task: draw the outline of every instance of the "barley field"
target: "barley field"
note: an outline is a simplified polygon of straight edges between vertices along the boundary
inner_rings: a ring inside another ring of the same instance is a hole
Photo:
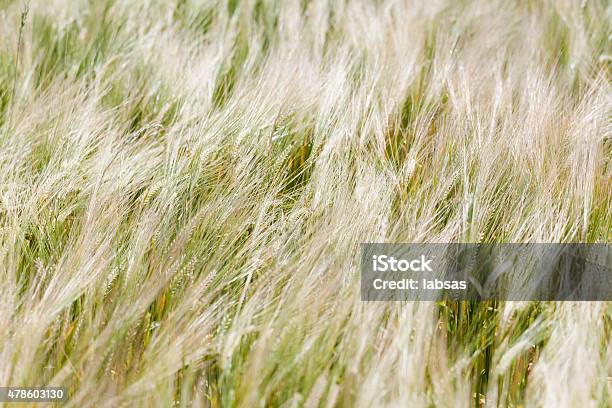
[[[612,4],[607,1],[323,0],[171,0],[0,0],[0,386],[65,386],[69,396],[63,407],[581,407],[609,407],[612,403],[612,302],[362,302],[360,297],[359,244],[365,242],[610,242],[612,233]]]

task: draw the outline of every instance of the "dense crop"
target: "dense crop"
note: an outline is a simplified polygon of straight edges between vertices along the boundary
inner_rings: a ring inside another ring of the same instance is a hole
[[[364,303],[359,296],[359,242],[610,242],[612,228],[611,187],[612,166],[611,6],[607,1],[296,1],[234,1],[40,0],[28,2],[0,0],[0,386],[65,385],[71,397],[66,406],[307,406],[610,406],[612,397],[612,306],[605,302],[464,302]]]

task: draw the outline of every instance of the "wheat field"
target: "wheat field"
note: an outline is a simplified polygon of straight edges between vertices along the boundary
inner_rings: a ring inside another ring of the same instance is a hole
[[[361,302],[359,292],[359,244],[365,242],[611,242],[612,113],[612,5],[608,1],[318,0],[199,1],[97,0],[0,0],[0,386],[65,386],[70,396],[64,407],[234,406],[333,407],[606,407],[612,405],[612,302]]]

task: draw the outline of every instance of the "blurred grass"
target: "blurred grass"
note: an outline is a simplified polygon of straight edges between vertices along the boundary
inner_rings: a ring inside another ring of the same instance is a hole
[[[28,24],[27,56],[15,74],[17,56],[7,48],[0,49],[0,121],[3,149],[8,149],[10,129],[31,101],[51,95],[47,103],[63,103],[52,98],[58,88],[74,86],[86,92],[101,82],[104,86],[95,107],[110,121],[78,165],[89,175],[81,185],[56,195],[57,181],[46,184],[47,194],[19,200],[35,209],[12,215],[4,208],[0,213],[3,229],[14,231],[2,239],[13,257],[20,302],[39,284],[39,296],[51,283],[43,270],[57,264],[70,268],[70,255],[91,224],[111,233],[112,277],[106,285],[82,292],[60,312],[35,349],[37,359],[31,375],[46,384],[75,363],[81,365],[68,377],[72,395],[92,381],[77,375],[87,364],[89,342],[103,331],[111,333],[104,350],[92,349],[102,357],[92,378],[107,379],[117,388],[134,383],[145,375],[160,325],[172,320],[197,283],[210,278],[202,311],[222,303],[222,314],[209,336],[221,344],[243,314],[245,301],[272,287],[261,310],[255,310],[249,327],[225,355],[223,345],[200,360],[182,362],[170,377],[168,401],[188,401],[200,386],[210,406],[247,406],[256,399],[275,407],[315,392],[325,395],[340,386],[335,404],[349,406],[358,402],[360,376],[374,366],[381,350],[368,350],[354,368],[349,356],[359,350],[355,310],[346,306],[335,315],[319,304],[307,318],[296,310],[275,310],[292,275],[280,281],[268,280],[263,271],[307,274],[305,270],[290,271],[282,262],[316,254],[299,254],[304,237],[292,230],[316,234],[335,203],[318,212],[305,205],[317,196],[318,166],[323,150],[316,120],[307,112],[292,112],[291,106],[264,130],[246,128],[249,123],[223,124],[212,147],[198,141],[209,129],[191,125],[189,100],[158,74],[159,60],[145,61],[137,56],[138,30],[114,1],[84,2],[78,18],[60,25],[54,15],[34,9]],[[438,22],[434,19],[423,41],[421,70],[409,87],[385,131],[382,156],[372,143],[358,151],[349,145],[337,183],[352,189],[361,161],[373,157],[384,171],[397,175],[412,160],[419,163],[401,182],[391,201],[389,219],[392,225],[402,225],[407,207],[423,205],[414,198],[425,189],[443,189],[434,206],[435,232],[441,234],[457,220],[470,179],[483,170],[474,158],[461,177],[456,171],[464,159],[459,141],[448,141],[444,169],[426,167],[437,157],[433,148],[417,154],[423,143],[430,147],[456,114],[449,88],[434,96],[427,89],[435,77],[433,62],[440,47]],[[496,373],[497,353],[511,347],[536,321],[554,319],[555,305],[534,303],[514,312],[509,323],[503,319],[504,302],[440,302],[434,312],[450,365],[457,364],[471,386],[470,405],[523,406],[532,367],[546,343],[546,331],[540,332],[536,341],[513,358],[508,370]],[[211,96],[212,111],[223,112],[245,96],[241,81],[262,72],[250,71],[253,55],[261,68],[277,44],[282,4],[276,1],[226,2],[227,20],[213,3],[199,8],[193,2],[182,0],[172,4],[170,25],[187,37],[210,42],[217,24],[237,25],[234,36],[215,73]],[[75,176],[60,163],[69,159],[70,138],[63,147],[56,141],[64,134],[75,134],[59,111],[41,109],[40,125],[33,124],[23,144],[24,167],[15,167],[13,176],[33,190],[60,173],[59,179]],[[456,238],[467,241],[500,242],[510,240],[514,213],[507,213],[506,197],[533,187],[527,179],[522,186],[512,168],[501,178],[514,179],[514,184],[497,184],[485,210],[472,202],[465,229]],[[572,29],[558,11],[528,2],[546,18],[545,59],[551,72],[572,70]],[[608,242],[610,238],[608,167],[598,169],[584,240]],[[123,158],[131,167],[151,161],[157,165],[143,181],[130,173],[135,189],[111,189],[121,174],[92,171],[103,157],[115,160],[121,149],[138,159]],[[155,287],[149,302],[112,328],[111,321],[133,299]],[[325,54],[344,41],[341,25],[330,24],[323,32]],[[378,323],[382,331],[392,329],[399,319],[396,306],[386,305]],[[599,28],[589,40],[597,50],[605,44],[605,32]],[[368,67],[366,57],[355,67],[353,81],[359,83]],[[10,90],[15,81],[28,101],[13,101]],[[502,400],[486,401],[492,383],[497,383]],[[260,249],[274,245],[287,253],[264,255]],[[305,220],[290,223],[293,210],[306,212]],[[343,235],[330,236],[329,245],[342,245]],[[87,215],[96,205],[103,214],[94,220]],[[328,20],[334,22],[336,7],[328,7]],[[11,166],[9,154],[1,158],[3,169]],[[18,7],[17,3],[3,0],[0,8]],[[485,213],[484,224],[477,224],[476,211]],[[221,119],[228,122],[239,114],[232,111]],[[610,312],[606,312],[605,331],[610,332]],[[182,140],[186,128],[197,136]],[[150,222],[152,233],[144,232],[143,222]],[[262,264],[250,265],[259,254]],[[252,18],[245,26],[235,21]],[[603,24],[591,15],[592,25]],[[254,270],[245,282],[245,270]],[[572,234],[569,218],[565,227]]]

